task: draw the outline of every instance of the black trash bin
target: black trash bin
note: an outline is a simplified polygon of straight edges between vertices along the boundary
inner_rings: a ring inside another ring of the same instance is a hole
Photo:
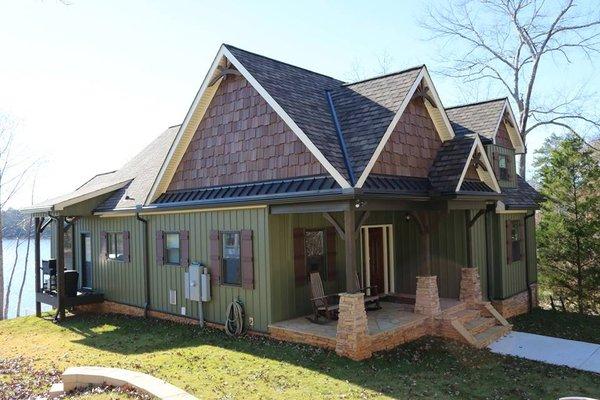
[[[79,273],[75,270],[65,270],[65,295],[68,297],[73,297],[77,296],[78,278]]]

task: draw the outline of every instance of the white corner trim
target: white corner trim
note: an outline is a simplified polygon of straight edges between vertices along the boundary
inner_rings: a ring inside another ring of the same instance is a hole
[[[475,151],[476,148],[481,155],[481,159],[482,159],[486,167],[487,172],[492,182],[492,189],[497,193],[501,193],[501,190],[497,180],[493,172],[493,169],[489,160],[486,153],[482,143],[478,135],[476,135],[473,145],[468,156],[467,160],[465,164],[458,183],[455,189],[455,192],[459,192],[464,180],[467,171]]]
[[[225,46],[222,44],[210,67],[185,117],[184,121],[180,126],[177,134],[171,146],[148,195],[144,202],[146,205],[152,202],[160,193],[156,193],[159,188],[169,164],[176,150],[180,144],[182,138],[198,105],[204,94],[223,56]]]
[[[357,181],[355,187],[360,188],[362,187],[384,148],[395,127],[413,96],[425,73],[425,69],[422,67],[419,73],[401,104],[393,119],[387,129],[369,161],[363,172]]]
[[[233,55],[224,45],[222,48],[225,56],[236,68],[253,87],[267,102],[298,137],[309,150],[333,177],[342,188],[349,188],[352,186],[349,183],[339,172],[325,157],[321,152],[301,129],[283,109],[249,72]]]
[[[426,66],[423,68],[425,72],[424,77],[429,87],[432,92],[436,105],[441,115],[447,130],[450,138],[454,138],[455,136],[452,126],[447,115],[446,110],[443,106],[442,102],[430,76]]]

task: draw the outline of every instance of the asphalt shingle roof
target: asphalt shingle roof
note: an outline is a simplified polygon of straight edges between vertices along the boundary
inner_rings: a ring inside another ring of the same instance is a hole
[[[507,209],[539,209],[539,204],[543,199],[542,195],[538,192],[521,177],[517,173],[517,186],[514,188],[509,188],[505,187],[501,189],[502,193],[504,197],[503,202]]]
[[[496,132],[497,127],[506,99],[502,98],[483,102],[446,108],[446,112],[456,135],[459,136],[478,134],[487,139],[493,139]]]
[[[462,174],[470,151],[473,145],[475,139],[471,136],[456,136],[456,137],[443,143],[437,154],[433,164],[430,170],[429,176],[432,186],[435,190],[443,193],[448,192],[454,192]]]
[[[333,103],[340,122],[342,133],[348,148],[350,163],[357,178],[362,174],[380,141],[398,111],[410,88],[415,81],[422,67],[412,69],[377,78],[342,86],[332,92]]]

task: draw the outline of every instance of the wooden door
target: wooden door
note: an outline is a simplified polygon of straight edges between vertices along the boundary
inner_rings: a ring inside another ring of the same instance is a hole
[[[83,233],[81,236],[81,254],[82,260],[81,279],[82,287],[92,287],[92,272],[93,268],[92,257],[91,241],[91,237],[89,233]]]
[[[379,227],[375,228],[369,228],[369,260],[370,282],[370,286],[377,286],[378,293],[383,293],[385,288],[384,283],[384,269],[383,228]]]

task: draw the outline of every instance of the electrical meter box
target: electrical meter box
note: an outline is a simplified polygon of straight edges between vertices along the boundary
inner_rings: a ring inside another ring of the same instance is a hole
[[[199,263],[193,263],[189,265],[188,270],[185,274],[185,298],[194,301],[200,301],[201,297],[201,272],[203,268]]]
[[[185,272],[185,280],[184,284],[185,292],[185,298],[192,301],[207,302],[211,300],[210,285],[210,274],[208,273],[208,269],[199,263],[191,263],[188,268],[187,272]]]

